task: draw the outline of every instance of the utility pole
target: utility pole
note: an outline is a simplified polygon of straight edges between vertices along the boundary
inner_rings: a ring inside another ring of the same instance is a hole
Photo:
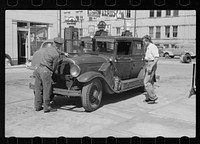
[[[134,23],[134,37],[136,37],[136,10],[135,10]]]
[[[61,17],[61,10],[59,10],[59,26],[60,24],[59,29],[59,36],[61,39],[61,22],[62,24]]]

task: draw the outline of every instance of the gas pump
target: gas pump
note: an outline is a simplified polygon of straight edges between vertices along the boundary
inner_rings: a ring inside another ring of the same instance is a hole
[[[64,52],[71,53],[78,53],[79,51],[79,39],[78,32],[78,28],[72,27],[74,26],[69,26],[69,27],[64,29]]]
[[[121,36],[127,36],[132,37],[132,32],[128,31],[130,30],[125,30],[124,33],[123,31]]]

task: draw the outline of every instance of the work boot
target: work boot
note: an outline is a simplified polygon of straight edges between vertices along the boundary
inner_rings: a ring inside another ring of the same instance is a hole
[[[146,103],[150,104],[154,104],[158,102],[155,101],[159,98],[157,97],[155,97],[152,101],[151,99]]]
[[[40,108],[36,108],[35,111],[39,111],[43,110],[43,107],[38,107]]]
[[[58,110],[51,107],[50,107],[46,110],[44,110],[44,113],[53,112],[57,111]]]
[[[143,102],[147,102],[152,101],[148,98],[147,97],[144,101],[143,99]]]

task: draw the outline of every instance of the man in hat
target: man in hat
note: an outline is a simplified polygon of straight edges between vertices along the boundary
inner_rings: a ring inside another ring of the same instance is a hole
[[[144,85],[147,92],[146,97],[146,98],[147,99],[143,100],[149,104],[154,104],[155,102],[158,98],[155,93],[154,88],[154,82],[156,81],[155,77],[155,73],[157,68],[157,63],[159,58],[159,54],[157,46],[153,44],[150,36],[146,35],[143,38],[143,42],[146,48],[145,59],[145,67],[146,65],[145,72]]]
[[[51,108],[50,104],[52,91],[52,75],[54,72],[56,68],[57,61],[61,54],[62,53],[60,49],[63,43],[64,43],[64,39],[62,38],[61,38],[58,37],[54,38],[54,44],[52,45],[47,45],[44,47],[38,50],[37,54],[41,55],[40,56],[40,59],[38,63],[38,67],[36,68],[34,72],[35,78],[35,100],[34,104],[36,112],[37,111],[39,111],[43,109],[45,113],[49,112],[56,111],[56,109]],[[43,104],[43,108],[42,106]]]

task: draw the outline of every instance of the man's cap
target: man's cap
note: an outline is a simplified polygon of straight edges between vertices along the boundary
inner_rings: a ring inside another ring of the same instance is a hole
[[[55,43],[62,44],[64,43],[64,39],[59,37],[55,37],[54,40]]]
[[[146,39],[150,41],[151,43],[151,37],[148,35],[146,35],[142,37],[142,39]]]

